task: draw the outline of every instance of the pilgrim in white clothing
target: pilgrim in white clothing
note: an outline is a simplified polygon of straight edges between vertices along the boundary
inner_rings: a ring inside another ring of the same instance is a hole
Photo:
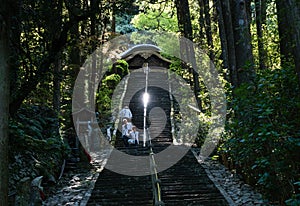
[[[126,120],[128,119],[124,119],[123,121],[122,128],[122,138],[125,146],[128,146],[128,140],[130,133],[130,132],[132,129],[132,125],[131,123]]]
[[[135,126],[132,126],[132,130],[129,134],[129,136],[128,143],[131,144],[138,145],[139,143],[139,132],[137,131]]]
[[[131,120],[132,116],[132,113],[128,106],[126,106],[120,111],[119,115],[121,119],[127,118],[125,119],[130,120]]]

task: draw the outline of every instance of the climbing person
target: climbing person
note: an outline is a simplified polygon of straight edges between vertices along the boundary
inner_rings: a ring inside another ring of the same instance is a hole
[[[124,108],[120,111],[119,115],[121,119],[124,119],[125,118],[129,121],[131,121],[132,117],[132,113],[128,106],[124,106]]]
[[[139,143],[139,132],[137,130],[136,125],[135,127],[133,124],[132,129],[129,134],[128,144],[129,143],[131,145],[138,145]]]
[[[124,144],[126,147],[130,145],[129,144],[128,141],[130,132],[132,129],[132,124],[129,122],[128,121],[125,117],[123,120],[122,129],[122,137]]]

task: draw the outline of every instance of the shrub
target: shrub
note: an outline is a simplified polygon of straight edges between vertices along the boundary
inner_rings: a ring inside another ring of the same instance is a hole
[[[295,73],[290,69],[278,69],[276,70],[267,70],[263,71],[257,75],[257,79],[252,84],[245,84],[234,90],[233,97],[233,101],[228,104],[232,109],[228,121],[225,135],[224,133],[225,141],[219,152],[227,155],[227,159],[231,159],[234,168],[243,175],[246,181],[257,186],[267,198],[283,203],[287,199],[297,192],[293,182],[299,178],[299,171],[300,125],[300,119],[299,115],[300,105],[299,88],[297,82]]]

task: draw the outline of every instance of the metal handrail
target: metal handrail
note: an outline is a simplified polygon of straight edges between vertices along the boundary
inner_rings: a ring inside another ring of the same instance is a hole
[[[149,132],[147,129],[147,135],[149,140],[150,154],[150,162],[151,178],[152,182],[153,194],[154,205],[157,206],[163,206],[165,205],[163,201],[162,200],[161,188],[160,184],[161,182],[158,176],[157,167],[156,163],[155,162],[154,153],[152,148],[151,139],[150,134],[149,136]]]
[[[161,196],[161,192],[160,181],[158,177],[157,167],[155,162],[154,155],[152,147],[151,136],[149,135],[149,131],[146,124],[147,112],[148,96],[148,76],[150,69],[148,66],[148,63],[144,63],[143,67],[146,75],[145,84],[145,90],[143,99],[144,103],[144,128],[143,145],[145,148],[147,139],[148,139],[149,143],[150,153],[150,168],[152,184],[153,192],[154,205],[157,206],[163,206],[165,205],[162,200]]]

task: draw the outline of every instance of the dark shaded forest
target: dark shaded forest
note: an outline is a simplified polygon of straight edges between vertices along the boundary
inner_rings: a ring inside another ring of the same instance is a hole
[[[82,65],[95,50],[116,37],[126,34],[144,31],[159,32],[169,32],[189,39],[206,53],[217,68],[226,93],[227,108],[226,125],[220,141],[212,156],[237,174],[263,194],[265,198],[275,205],[300,205],[300,94],[300,2],[296,0],[173,0],[126,0],[55,0],[51,1],[41,0],[2,0],[0,10],[0,205],[8,205],[9,197],[19,193],[25,182],[43,175],[45,181],[55,184],[61,174],[61,167],[66,159],[72,157],[72,148],[76,134],[72,119],[72,97],[75,81]],[[177,59],[164,55],[172,61],[170,69],[187,80],[195,94],[199,108],[204,115],[200,118],[203,123],[198,132],[195,144],[200,148],[203,143],[211,112],[209,95],[202,78]],[[111,116],[110,106],[114,88],[128,72],[128,64],[122,60],[111,66],[101,82],[101,87],[94,95],[100,128],[106,128]],[[92,75],[89,80],[93,82],[96,77]]]

